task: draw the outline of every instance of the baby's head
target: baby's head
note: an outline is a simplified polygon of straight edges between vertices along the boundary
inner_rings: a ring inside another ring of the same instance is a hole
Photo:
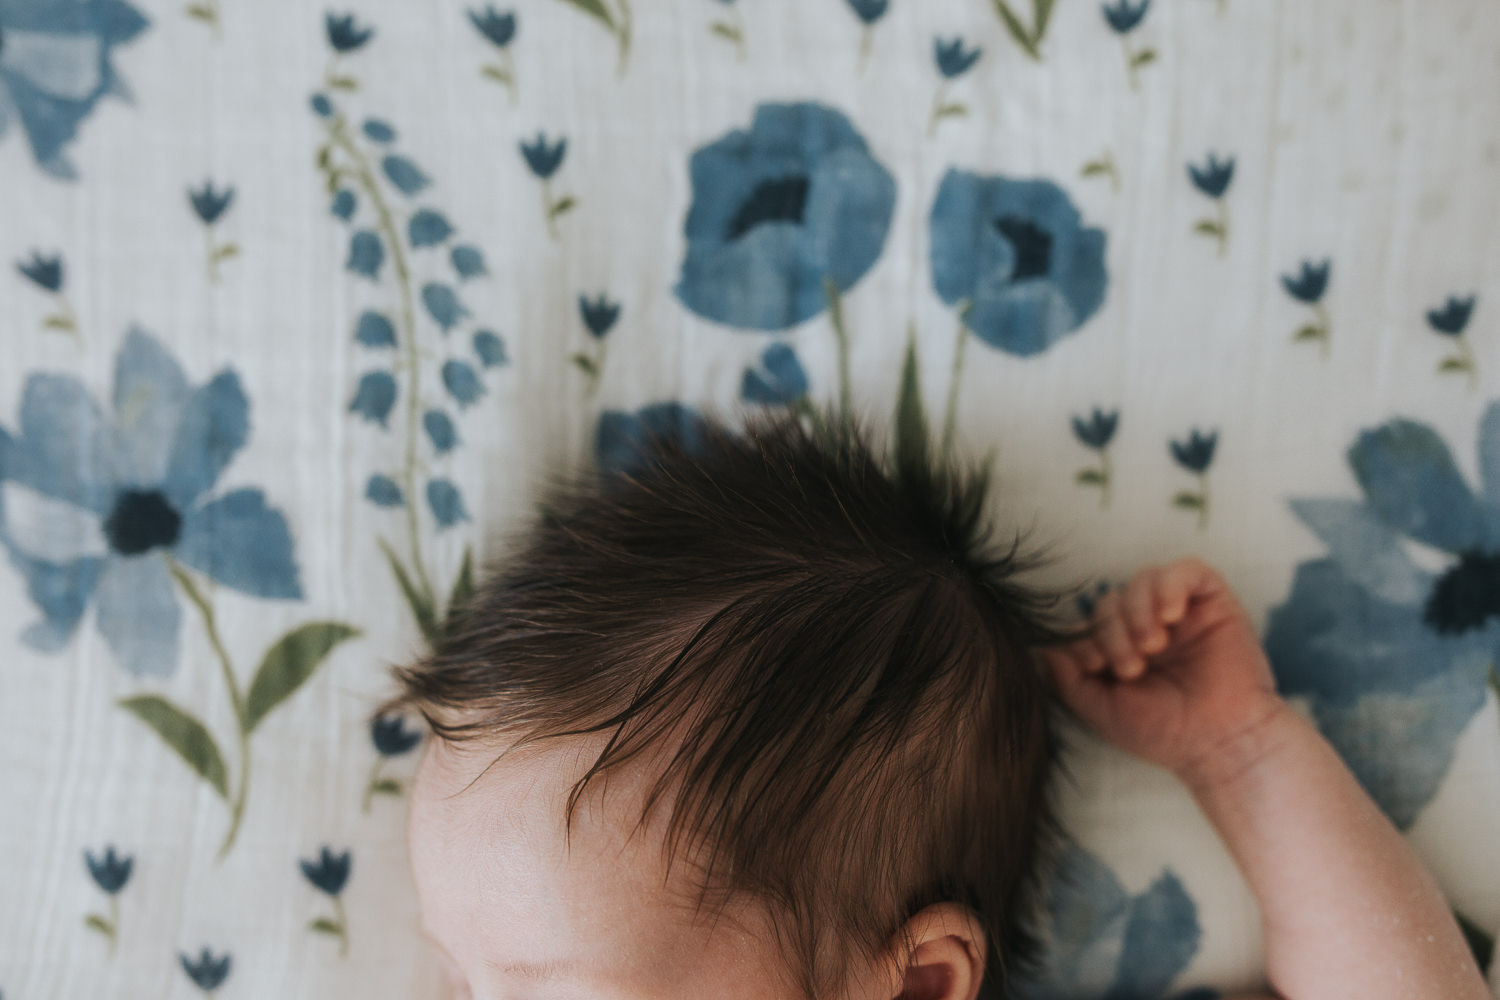
[[[410,845],[426,931],[444,952],[461,996],[647,998],[960,998],[995,995],[1033,949],[1027,930],[1039,853],[1052,829],[1046,784],[1054,756],[1049,694],[1032,652],[1057,637],[1043,615],[1050,601],[1017,583],[1015,549],[992,551],[984,521],[985,478],[884,461],[856,433],[807,431],[788,417],[735,434],[714,424],[687,447],[669,440],[647,441],[630,470],[555,489],[525,541],[497,565],[427,659],[400,672],[403,705],[423,712],[436,732],[412,790]]]

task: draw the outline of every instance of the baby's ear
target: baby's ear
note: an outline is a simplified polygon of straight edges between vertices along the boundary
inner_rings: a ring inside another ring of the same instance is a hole
[[[987,946],[983,928],[972,910],[958,903],[939,903],[925,908],[908,920],[889,946],[888,953],[892,992],[885,994],[896,1000],[976,1000],[984,976]]]

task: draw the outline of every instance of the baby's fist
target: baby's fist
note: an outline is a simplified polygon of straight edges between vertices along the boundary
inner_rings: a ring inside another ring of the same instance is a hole
[[[1065,703],[1095,730],[1121,748],[1183,776],[1207,764],[1280,705],[1270,667],[1246,614],[1217,571],[1194,558],[1138,572],[1124,588],[1107,594],[1096,604],[1090,637],[1044,653]]]

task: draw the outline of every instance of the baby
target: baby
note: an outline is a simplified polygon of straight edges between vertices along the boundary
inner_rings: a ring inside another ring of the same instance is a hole
[[[968,1000],[1005,997],[1037,957],[1029,930],[1045,868],[1060,839],[1049,803],[1058,701],[1116,745],[1178,775],[1223,837],[1262,904],[1269,986],[1288,1000],[1486,1000],[1480,973],[1432,880],[1317,731],[1281,701],[1249,620],[1219,575],[1192,559],[1144,571],[1099,603],[1087,633],[1064,633],[1047,615],[1056,598],[1020,584],[1027,560],[989,543],[983,475],[940,470],[919,455],[884,463],[859,435],[784,418],[735,434],[712,423],[690,443],[646,440],[631,468],[555,489],[523,546],[497,566],[427,659],[398,673],[404,690],[396,705],[421,711],[435,731],[412,791],[409,843],[424,923],[461,998]]]

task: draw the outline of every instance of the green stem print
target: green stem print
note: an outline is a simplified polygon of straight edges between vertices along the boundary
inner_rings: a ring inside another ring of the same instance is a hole
[[[1315,302],[1310,304],[1314,312],[1314,320],[1300,327],[1292,336],[1293,342],[1306,342],[1315,341],[1319,343],[1321,357],[1326,360],[1329,355],[1331,336],[1331,320],[1325,307],[1319,302]]]
[[[508,46],[499,50],[497,57],[497,62],[485,64],[480,71],[482,77],[492,81],[505,88],[509,95],[511,105],[516,106],[518,99],[518,93],[512,51]]]
[[[186,6],[184,12],[188,17],[202,21],[210,27],[214,40],[218,41],[222,38],[220,16],[217,0],[196,0]]]
[[[1206,473],[1197,473],[1198,489],[1197,493],[1190,491],[1181,491],[1173,497],[1173,505],[1181,509],[1197,511],[1197,525],[1199,529],[1206,528],[1208,520],[1210,504],[1210,497]]]
[[[735,3],[723,5],[725,15],[722,19],[714,21],[709,28],[713,34],[730,42],[735,46],[738,60],[743,63],[747,57],[743,16]]]
[[[1099,465],[1086,467],[1075,473],[1075,482],[1080,485],[1100,488],[1100,508],[1105,509],[1109,507],[1111,497],[1112,479],[1112,466],[1107,447],[1098,449]]]
[[[1040,62],[1042,58],[1040,46],[1044,39],[1055,4],[1055,0],[1031,0],[1032,13],[1031,26],[1026,25],[1005,0],[989,0],[1007,31],[1013,39],[1031,59]]]
[[[842,308],[841,294],[832,279],[824,276],[824,289],[829,305],[830,319],[836,339],[838,352],[839,394],[839,413],[841,421],[847,426],[852,425],[853,419],[851,392],[850,361],[850,344]]]
[[[238,256],[240,251],[238,245],[233,242],[221,244],[216,243],[213,226],[208,224],[204,228],[208,278],[211,284],[218,284],[221,278],[220,263],[225,260]]]
[[[1457,349],[1457,354],[1446,356],[1438,363],[1437,370],[1438,374],[1466,374],[1467,386],[1471,392],[1478,387],[1477,362],[1471,346],[1463,333],[1451,338]]]
[[[359,89],[360,85],[359,80],[352,75],[340,73],[340,55],[336,52],[330,57],[324,78],[324,86],[331,90],[351,92]]]
[[[339,940],[339,957],[347,957],[349,942],[346,912],[339,895],[331,895],[335,913],[333,917],[319,917],[309,922],[308,927],[310,931],[335,937]]]
[[[1085,179],[1095,177],[1104,176],[1109,178],[1113,192],[1118,193],[1120,189],[1120,174],[1111,150],[1106,149],[1100,156],[1084,163],[1080,170],[1080,176]]]
[[[1133,49],[1130,43],[1128,34],[1121,34],[1121,43],[1123,48],[1128,77],[1132,90],[1139,91],[1139,69],[1156,61],[1156,52],[1153,48],[1147,47],[1137,51]]]
[[[1218,244],[1218,253],[1221,258],[1227,253],[1227,246],[1229,238],[1229,219],[1227,203],[1223,197],[1215,198],[1216,217],[1200,219],[1193,228],[1196,233],[1216,239]]]
[[[587,376],[587,392],[589,396],[593,396],[597,389],[598,384],[605,362],[606,342],[601,339],[592,353],[584,351],[575,352],[570,358],[571,362]]]
[[[961,102],[948,100],[949,82],[945,80],[939,86],[935,96],[929,118],[928,139],[935,138],[939,124],[946,118],[953,117],[966,117],[969,111],[968,106]]]
[[[950,381],[946,404],[940,455],[945,462],[951,453],[956,435],[958,400],[967,344],[970,337],[967,321],[971,305],[970,301],[966,300],[959,305],[958,320]]]
[[[618,47],[617,76],[623,77],[627,70],[632,36],[632,12],[628,0],[608,0],[616,8],[613,12],[605,0],[565,0],[563,1],[596,20],[615,36]]]
[[[64,295],[60,293],[55,296],[57,307],[57,312],[45,317],[43,321],[43,329],[70,334],[80,345],[82,340],[75,312]]]
[[[119,914],[118,899],[112,894],[108,896],[109,906],[109,912],[108,917],[90,912],[85,918],[85,925],[105,936],[108,941],[108,953],[112,958],[116,953],[119,922]]]
[[[865,24],[861,29],[856,66],[858,74],[862,76],[866,69],[873,49],[874,31],[872,24]]]
[[[572,210],[576,205],[576,199],[570,195],[564,195],[559,198],[554,198],[550,178],[544,178],[541,182],[542,202],[544,210],[544,215],[550,237],[555,240],[560,236],[557,224],[558,217]]]
[[[362,811],[369,815],[373,802],[376,795],[387,795],[399,797],[404,790],[400,781],[383,775],[385,756],[377,754],[375,761],[370,770],[362,800]]]
[[[266,652],[248,690],[242,690],[219,631],[214,608],[189,571],[169,555],[164,555],[171,574],[188,599],[198,610],[222,674],[235,719],[238,753],[238,779],[233,788],[221,748],[207,727],[194,716],[158,695],[144,695],[121,700],[117,703],[153,729],[214,790],[230,809],[230,823],[217,856],[221,861],[233,847],[244,816],[251,775],[250,737],[260,723],[309,679],[336,646],[360,633],[356,628],[335,622],[316,622],[297,627],[277,640]]]

